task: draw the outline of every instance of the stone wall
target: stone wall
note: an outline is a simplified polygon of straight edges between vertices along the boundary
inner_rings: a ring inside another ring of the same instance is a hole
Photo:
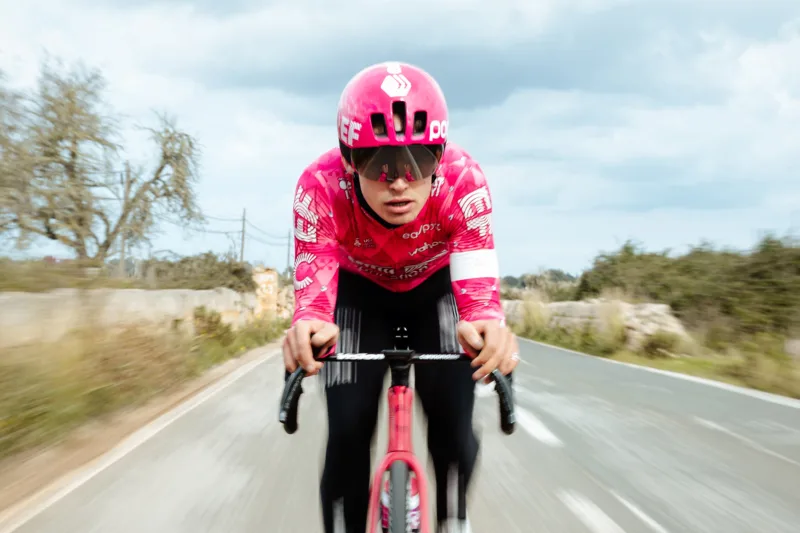
[[[195,307],[202,306],[220,313],[224,322],[239,327],[256,317],[271,316],[286,319],[291,318],[294,308],[293,286],[279,288],[277,271],[262,268],[253,273],[258,288],[254,294],[240,294],[230,289],[198,290],[97,289],[89,291],[62,289],[44,293],[0,293],[0,348],[35,342],[54,342],[73,330],[90,325],[94,327],[111,327],[142,323],[158,327],[170,327],[175,319],[190,324]],[[638,346],[645,337],[661,329],[689,340],[688,333],[666,304],[633,304],[617,301],[590,300],[549,303],[531,302],[548,325],[555,327],[581,327],[587,323],[599,329],[605,327],[611,316],[621,321],[628,333],[630,349]],[[523,300],[502,300],[509,322],[522,318]],[[786,352],[800,359],[800,340],[787,341]]]
[[[37,342],[55,342],[71,331],[88,327],[106,328],[142,324],[158,328],[169,328],[176,321],[191,324],[195,308],[201,306],[219,313],[225,323],[238,327],[257,317],[277,316],[278,278],[276,271],[261,268],[253,273],[258,287],[255,293],[240,294],[230,289],[193,290],[95,289],[90,290],[62,289],[41,293],[0,292],[0,348]]]
[[[594,299],[585,301],[574,301],[543,303],[536,301],[508,300],[502,301],[509,322],[522,320],[524,304],[533,306],[541,321],[551,327],[562,327],[566,329],[579,329],[588,324],[597,330],[602,330],[614,323],[619,323],[626,329],[629,348],[636,349],[645,338],[659,331],[672,333],[688,341],[690,337],[683,325],[673,314],[669,305],[649,303],[635,304],[619,301]]]
[[[550,327],[582,328],[586,323],[600,330],[608,325],[609,320],[620,320],[627,330],[630,348],[634,349],[640,345],[643,339],[660,330],[673,333],[686,340],[690,340],[689,334],[678,319],[673,315],[669,306],[665,304],[630,304],[625,302],[594,299],[596,300],[543,303],[539,302],[530,302],[531,305],[536,305],[541,316]],[[293,312],[293,291],[291,286],[281,289],[278,301],[279,316],[290,317]],[[523,300],[503,300],[502,303],[509,323],[521,319]]]

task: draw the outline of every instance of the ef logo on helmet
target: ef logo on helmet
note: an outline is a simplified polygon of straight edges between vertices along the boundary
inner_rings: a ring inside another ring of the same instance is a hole
[[[363,126],[360,122],[354,121],[346,117],[342,116],[340,121],[339,132],[341,140],[348,145],[352,145],[353,141],[359,139],[359,132]]]

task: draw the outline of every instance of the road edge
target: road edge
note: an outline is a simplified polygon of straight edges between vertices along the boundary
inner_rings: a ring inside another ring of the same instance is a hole
[[[249,351],[234,359],[230,359],[216,366],[167,395],[154,398],[142,406],[117,412],[102,422],[92,422],[77,430],[59,444],[31,451],[9,461],[0,471],[0,533],[11,533],[48,507],[138,447],[176,420],[276,355],[280,353],[281,338]]]
[[[666,370],[600,357],[590,354],[530,339],[519,335],[518,338],[527,342],[581,356],[589,357],[599,361],[620,365],[639,370],[684,380],[747,396],[771,403],[800,410],[800,400],[789,397],[731,384],[724,382],[677,372]]]

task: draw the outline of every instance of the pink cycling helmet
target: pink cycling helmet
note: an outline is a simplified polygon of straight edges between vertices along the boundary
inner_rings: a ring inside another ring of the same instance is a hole
[[[445,98],[437,82],[426,72],[418,67],[404,63],[388,62],[370,66],[355,75],[347,84],[340,98],[337,117],[337,129],[342,155],[355,168],[359,175],[367,179],[382,181],[403,177],[409,180],[424,179],[432,176],[441,159],[446,141],[448,125],[448,111]],[[395,123],[395,116],[399,117],[399,124]]]

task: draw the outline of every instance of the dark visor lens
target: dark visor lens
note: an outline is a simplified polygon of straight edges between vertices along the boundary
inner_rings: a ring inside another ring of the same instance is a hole
[[[361,177],[373,181],[390,181],[402,177],[409,181],[419,180],[431,177],[439,164],[439,159],[434,151],[441,147],[429,147],[422,145],[410,145],[408,146],[386,146],[371,150],[371,153],[355,154],[353,158],[356,170]]]

